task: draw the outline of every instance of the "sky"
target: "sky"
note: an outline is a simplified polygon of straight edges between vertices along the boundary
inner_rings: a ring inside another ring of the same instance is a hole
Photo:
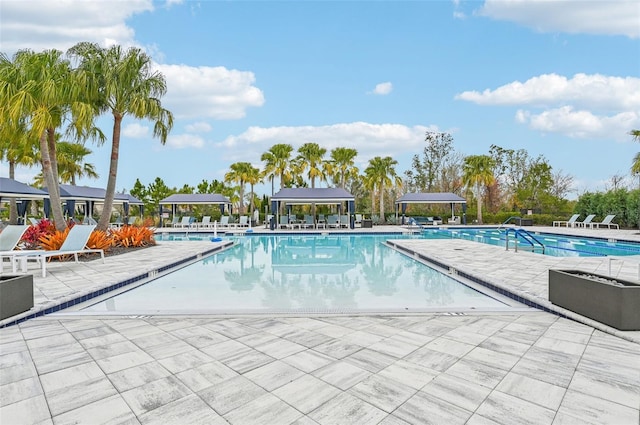
[[[165,145],[152,136],[153,123],[126,117],[123,124],[116,190],[130,192],[137,178],[145,186],[159,177],[170,187],[195,186],[204,180],[222,180],[232,163],[246,160],[262,170],[260,156],[276,143],[289,143],[295,148],[312,141],[327,149],[348,147],[358,149],[357,164],[362,171],[374,156],[391,156],[399,162],[395,169],[401,177],[415,154],[422,154],[426,131],[448,132],[453,136],[455,150],[465,155],[488,154],[492,143],[506,149],[525,149],[533,158],[543,154],[554,170],[574,177],[573,198],[587,191],[608,190],[613,176],[624,176],[628,186],[637,185],[628,172],[640,145],[627,133],[640,127],[640,3],[636,0],[601,0],[367,1],[280,1],[22,0],[0,1],[0,51],[10,57],[20,49],[65,51],[78,42],[88,41],[106,45],[139,46],[153,58],[154,67],[166,77],[167,91],[161,104],[173,113],[176,121]],[[109,162],[112,118],[106,115],[97,121],[109,140],[102,146],[86,142],[93,153],[86,158],[100,175],[99,179],[79,179],[78,184],[106,188]],[[16,179],[29,183],[40,170],[19,167]],[[256,192],[270,195],[271,185],[260,185]],[[8,176],[8,164],[0,162],[0,176]]]

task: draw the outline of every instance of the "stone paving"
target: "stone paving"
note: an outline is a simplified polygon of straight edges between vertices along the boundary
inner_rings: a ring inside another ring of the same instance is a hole
[[[94,316],[46,315],[0,329],[0,424],[102,423],[127,424],[459,424],[640,424],[640,347],[633,332],[618,336],[609,328],[598,328],[549,313],[519,310],[512,312],[444,313],[405,315],[231,316]],[[39,309],[183,259],[197,258],[215,245],[210,242],[166,242],[152,248],[86,263],[50,264],[48,277],[34,276]],[[545,301],[544,268],[567,265],[566,259],[548,260],[532,253],[510,254],[499,248],[477,244],[448,248],[434,241],[409,241],[415,250],[518,292]],[[627,277],[638,266],[634,259],[624,260],[614,271]],[[578,265],[599,270],[609,265],[605,258]],[[638,236],[621,231],[614,234],[630,239]]]

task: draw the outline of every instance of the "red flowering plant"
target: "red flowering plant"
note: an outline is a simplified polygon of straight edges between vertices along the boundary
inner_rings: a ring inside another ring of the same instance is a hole
[[[54,232],[55,228],[53,224],[50,220],[46,219],[42,219],[37,225],[32,225],[28,227],[21,240],[21,244],[24,249],[39,249],[41,244],[40,239],[43,236],[48,235]]]

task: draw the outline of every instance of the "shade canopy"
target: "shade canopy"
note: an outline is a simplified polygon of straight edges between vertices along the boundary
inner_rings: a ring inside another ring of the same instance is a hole
[[[173,194],[161,200],[159,205],[212,205],[219,204],[230,205],[231,201],[223,195],[219,194]]]
[[[402,224],[404,224],[404,216],[408,204],[414,204],[418,203],[425,204],[449,204],[451,207],[451,212],[452,218],[455,214],[454,209],[454,204],[461,204],[462,207],[463,223],[466,224],[466,200],[458,195],[450,192],[436,192],[432,193],[408,193],[399,198],[395,203],[396,207],[396,217],[398,214],[398,209],[400,208],[403,215],[402,218]]]
[[[48,193],[44,191],[13,179],[2,177],[0,177],[0,199],[5,200],[5,198],[22,199],[27,200],[48,198]]]
[[[283,188],[272,197],[271,202],[275,201],[289,205],[300,205],[313,203],[318,204],[340,204],[343,202],[355,201],[354,196],[344,189],[340,188]]]
[[[394,202],[397,204],[420,203],[428,203],[433,204],[442,203],[449,204],[451,203],[466,204],[466,200],[458,195],[448,192],[444,192],[440,193],[407,193]]]

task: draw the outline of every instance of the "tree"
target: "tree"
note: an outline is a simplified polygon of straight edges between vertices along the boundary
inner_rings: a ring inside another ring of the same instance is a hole
[[[29,138],[24,120],[21,120],[17,126],[13,126],[6,120],[0,128],[0,160],[7,160],[9,167],[9,178],[15,179],[15,168],[17,165],[32,166],[36,163],[37,147],[37,139]],[[17,204],[15,198],[9,198],[9,224],[17,224],[18,217],[17,208]]]
[[[175,193],[175,190],[170,189],[160,177],[156,177],[153,183],[150,183],[146,192],[146,198],[152,211],[158,211],[160,202],[163,199]],[[145,202],[145,208],[147,208],[147,204]]]
[[[128,115],[138,119],[149,119],[154,123],[153,137],[159,137],[161,143],[165,145],[168,134],[173,126],[173,114],[162,106],[160,99],[167,91],[166,82],[162,73],[153,70],[151,58],[138,48],[132,46],[125,51],[119,44],[108,48],[102,48],[93,43],[83,42],[72,47],[69,51],[70,56],[79,59],[78,78],[86,88],[85,96],[99,106],[99,113],[110,112],[113,117],[113,127],[109,173],[103,209],[97,228],[105,231],[109,225],[115,194],[120,144],[121,127],[123,119]]]
[[[61,141],[63,142],[57,142],[57,148],[58,168],[59,178],[61,183],[69,183],[76,186],[76,178],[86,177],[95,179],[99,177],[95,169],[94,164],[84,162],[84,158],[93,152],[81,144]]]
[[[640,153],[638,153],[634,156],[633,163],[631,169],[632,174],[636,175],[640,175]],[[634,141],[640,141],[640,130],[632,130],[628,133],[632,136]]]
[[[325,180],[326,176],[323,165],[323,158],[327,151],[325,148],[321,148],[317,143],[306,143],[298,148],[298,155],[296,159],[297,169],[301,174],[307,171],[307,176],[311,184],[311,188],[315,188],[315,183],[316,179]]]
[[[489,155],[473,155],[466,157],[463,167],[463,181],[466,186],[473,191],[477,201],[477,219],[479,224],[483,224],[482,215],[482,192],[485,187],[492,184],[495,180],[493,173],[494,161]]]
[[[230,165],[230,171],[225,174],[224,178],[225,182],[233,183],[237,183],[239,185],[238,189],[239,193],[239,215],[243,215],[244,211],[244,191],[245,185],[248,181],[248,180],[253,168],[251,164],[247,162],[238,162]]]
[[[261,161],[265,163],[263,171],[264,176],[270,179],[272,184],[272,197],[274,194],[274,178],[278,177],[280,181],[280,189],[284,188],[287,181],[289,181],[291,177],[291,155],[293,151],[293,147],[288,144],[275,144],[268,151],[262,154]]]
[[[384,197],[385,189],[401,184],[401,178],[396,174],[395,166],[399,163],[391,157],[388,156],[383,158],[378,156],[369,160],[369,164],[365,171],[366,178],[365,180],[370,187],[377,188],[379,195],[379,209],[380,219],[385,223],[384,208]]]
[[[246,178],[246,182],[250,185],[251,190],[250,207],[250,212],[253,216],[255,205],[255,196],[254,189],[255,185],[262,181],[262,174],[258,168],[251,166],[247,172]]]
[[[440,180],[443,169],[449,156],[454,155],[453,144],[453,138],[450,133],[440,132],[432,132],[428,131],[425,135],[426,146],[423,150],[423,157],[421,160],[418,154],[413,156],[412,163],[412,169],[405,172],[407,179],[407,185],[409,190],[413,190],[431,192],[440,188],[444,182]]]
[[[340,188],[345,189],[347,180],[349,178],[353,179],[357,177],[359,172],[358,168],[355,165],[355,159],[358,153],[356,149],[341,147],[333,149],[330,153],[330,163],[333,174],[338,178],[334,180]]]
[[[55,135],[67,118],[70,123],[66,131],[80,139],[91,137],[100,140],[102,136],[92,123],[97,109],[82,96],[84,87],[73,75],[69,61],[63,59],[61,51],[47,50],[37,54],[27,50],[21,50],[14,55],[12,63],[4,54],[0,55],[0,116],[12,125],[25,120],[29,129],[29,136],[38,139],[39,143],[42,171],[51,202],[51,209],[56,228],[61,231],[66,228],[59,191],[56,144]]]

